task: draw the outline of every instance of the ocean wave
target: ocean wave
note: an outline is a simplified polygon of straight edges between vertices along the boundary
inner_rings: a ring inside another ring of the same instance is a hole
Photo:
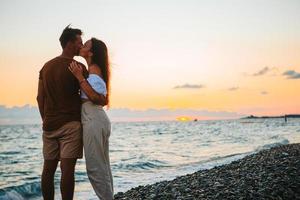
[[[138,123],[134,124],[130,123],[122,123],[114,124],[112,136],[110,140],[110,152],[112,172],[115,180],[116,190],[124,190],[124,188],[130,188],[139,183],[145,183],[147,179],[151,180],[162,179],[168,179],[175,176],[193,172],[197,170],[210,168],[221,165],[226,164],[263,149],[267,149],[279,145],[299,142],[300,124],[299,118],[294,121],[290,121],[283,126],[275,120],[267,120],[262,123],[257,122],[250,124],[245,123],[240,124],[238,120],[232,122],[228,121],[210,121],[193,123],[169,122],[158,123],[156,122]],[[40,137],[37,133],[41,130],[41,126],[34,127],[30,125],[18,131],[12,126],[0,128],[3,147],[0,153],[0,158],[2,185],[0,188],[0,200],[5,199],[41,199],[40,176],[42,169],[42,141]],[[76,184],[82,184],[86,188],[80,188],[79,194],[86,191],[92,192],[86,172],[85,159],[79,159],[76,167]],[[56,193],[59,194],[59,183],[61,171],[58,169],[55,178]],[[269,128],[264,124],[270,124]],[[15,181],[15,185],[11,184]]]
[[[19,151],[3,151],[5,152],[1,152],[0,154],[5,155],[14,155],[22,153]]]
[[[226,164],[232,161],[239,159],[252,153],[253,152],[246,152],[242,153],[237,153],[221,156],[216,156],[205,159],[204,159],[200,161],[191,162],[175,166],[180,168],[183,167],[192,167],[194,166],[199,167],[199,166],[203,168],[210,168],[219,165]]]
[[[17,186],[8,187],[3,189],[0,189],[0,200],[23,200],[28,199],[34,197],[41,196],[41,187],[40,182],[33,182],[31,183],[27,183]]]
[[[114,165],[111,167],[117,170],[119,169],[134,170],[138,170],[140,169],[145,170],[156,169],[166,167],[171,167],[164,162],[157,160],[151,160],[147,161],[139,161],[134,163],[128,164],[120,163],[116,165]]]
[[[268,144],[266,144],[255,149],[257,150],[255,150],[256,152],[259,151],[267,149],[271,149],[270,148],[282,145],[285,145],[290,143],[288,139],[282,139],[281,141]]]

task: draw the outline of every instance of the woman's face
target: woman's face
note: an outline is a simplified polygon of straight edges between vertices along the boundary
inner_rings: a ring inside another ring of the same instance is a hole
[[[84,45],[81,47],[79,55],[85,58],[91,57],[92,55],[91,49],[92,45],[92,44],[91,40],[87,40],[89,41],[86,41]]]

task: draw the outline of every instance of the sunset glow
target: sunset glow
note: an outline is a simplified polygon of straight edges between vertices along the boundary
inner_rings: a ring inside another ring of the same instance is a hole
[[[93,36],[103,40],[108,46],[112,69],[111,96],[111,109],[126,108],[136,110],[159,109],[199,109],[214,112],[224,111],[247,115],[280,115],[286,113],[300,113],[300,61],[299,57],[300,47],[300,2],[291,0],[287,1],[234,1],[196,1],[192,0],[176,2],[172,1],[112,1],[75,2],[69,1],[59,2],[60,7],[51,2],[13,1],[1,1],[1,18],[0,69],[1,95],[0,104],[10,107],[28,104],[36,107],[36,98],[38,73],[44,63],[62,52],[58,39],[64,27],[71,23],[73,27],[83,29],[83,41]],[[86,64],[82,58],[74,58]],[[69,3],[74,7],[69,10]]]

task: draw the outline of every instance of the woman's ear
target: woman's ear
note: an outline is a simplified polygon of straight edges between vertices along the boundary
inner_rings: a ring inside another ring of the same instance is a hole
[[[89,57],[92,57],[93,55],[93,53],[89,51],[88,54]]]

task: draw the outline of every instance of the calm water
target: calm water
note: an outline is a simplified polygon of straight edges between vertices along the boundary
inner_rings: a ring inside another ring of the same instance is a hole
[[[114,182],[115,192],[124,191],[136,186],[152,183],[162,180],[175,178],[176,176],[194,172],[200,169],[205,169],[230,162],[260,150],[281,144],[296,143],[300,142],[300,119],[290,119],[286,124],[283,119],[256,119],[248,120],[211,121],[185,122],[161,122],[113,123],[110,141],[110,155]],[[41,150],[42,146],[41,131],[41,125],[13,125],[5,126],[1,125],[0,130],[0,199],[41,199],[40,177],[42,168],[42,155]],[[78,161],[76,169],[76,178],[75,199],[97,199],[88,180],[85,169],[85,159]],[[56,176],[56,196],[59,200],[59,188],[60,170],[58,169]]]

